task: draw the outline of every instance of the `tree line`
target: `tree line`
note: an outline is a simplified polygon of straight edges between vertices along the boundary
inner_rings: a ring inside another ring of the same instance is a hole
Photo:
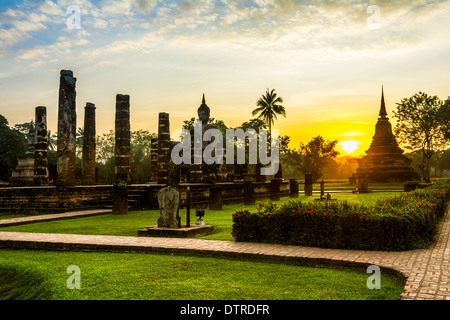
[[[421,92],[397,104],[395,134],[400,143],[413,152],[407,156],[413,159],[413,165],[421,171],[423,180],[429,183],[433,168],[435,175],[450,169],[450,101],[450,97],[445,101]],[[280,136],[280,161],[284,178],[303,179],[305,173],[311,173],[315,181],[324,178],[346,179],[357,169],[356,159],[347,156],[344,161],[337,161],[339,153],[336,149],[339,140],[326,140],[319,135],[308,142],[299,144],[297,148],[290,148],[290,136]],[[27,136],[32,122],[17,125],[10,127],[6,118],[0,115],[0,181],[7,181],[18,162],[18,159],[24,156],[27,148]],[[251,113],[253,117],[236,128],[228,127],[224,121],[211,118],[209,121],[224,133],[228,129],[254,129],[257,133],[261,129],[267,129],[270,135],[278,116],[287,117],[286,109],[282,106],[283,100],[274,90],[268,89],[256,103],[256,109]],[[131,131],[132,183],[147,183],[151,170],[151,141],[158,135],[145,130]],[[99,184],[112,184],[114,180],[115,131],[111,131],[97,137],[97,180]],[[57,134],[48,133],[49,148],[48,157],[51,178],[55,176],[57,159],[56,154]],[[77,131],[77,178],[81,179],[82,151],[84,130],[80,127]],[[193,128],[196,118],[184,121],[183,129]]]

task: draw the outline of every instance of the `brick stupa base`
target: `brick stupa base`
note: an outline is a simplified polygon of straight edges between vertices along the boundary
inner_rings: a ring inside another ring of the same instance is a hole
[[[171,238],[188,238],[201,237],[206,236],[212,234],[214,230],[213,226],[207,225],[192,225],[188,229],[185,225],[180,228],[176,229],[172,228],[160,228],[157,226],[150,226],[143,229],[138,230],[138,237],[148,237]]]

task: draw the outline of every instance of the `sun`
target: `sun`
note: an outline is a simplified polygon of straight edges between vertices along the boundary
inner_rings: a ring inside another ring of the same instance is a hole
[[[347,155],[351,155],[355,153],[359,148],[359,147],[362,143],[358,141],[354,140],[347,140],[339,142],[339,146],[341,150],[345,152]]]

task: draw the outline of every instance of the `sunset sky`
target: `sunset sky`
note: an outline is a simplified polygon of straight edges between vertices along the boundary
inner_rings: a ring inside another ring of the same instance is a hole
[[[1,0],[0,5],[0,112],[12,125],[33,120],[35,106],[48,106],[48,128],[55,133],[57,125],[57,104],[60,69],[71,69],[78,79],[77,90],[78,126],[83,127],[84,107],[88,101],[97,105],[97,134],[114,129],[115,96],[120,93],[131,95],[132,130],[142,129],[157,133],[158,112],[170,112],[172,131],[181,128],[182,122],[195,116],[204,92],[214,118],[222,120],[231,128],[251,119],[257,100],[270,87],[283,97],[288,118],[279,118],[275,125],[282,135],[290,135],[293,148],[320,134],[330,140],[338,139],[349,153],[343,150],[341,155],[362,155],[369,147],[380,107],[381,89],[384,85],[388,113],[391,118],[398,102],[420,91],[446,99],[450,94],[450,1],[413,0],[341,1],[319,0],[304,1],[288,0],[201,0],[172,1],[144,0],[91,0],[30,0],[10,1]],[[66,10],[71,4],[81,8],[81,29],[68,29],[67,20],[72,14]],[[366,11],[371,4],[380,7],[380,29],[373,29],[368,21],[375,15]]]

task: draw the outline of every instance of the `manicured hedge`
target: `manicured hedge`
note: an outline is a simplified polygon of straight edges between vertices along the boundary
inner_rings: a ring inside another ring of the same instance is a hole
[[[292,200],[282,205],[278,206],[270,202],[257,204],[257,212],[238,211],[233,216],[233,236],[237,242],[252,242],[320,247],[326,248],[395,251],[429,247],[437,230],[437,224],[446,211],[446,205],[450,198],[450,182],[441,182],[426,188],[380,200],[374,205],[357,204],[345,202],[303,202],[296,200]]]

